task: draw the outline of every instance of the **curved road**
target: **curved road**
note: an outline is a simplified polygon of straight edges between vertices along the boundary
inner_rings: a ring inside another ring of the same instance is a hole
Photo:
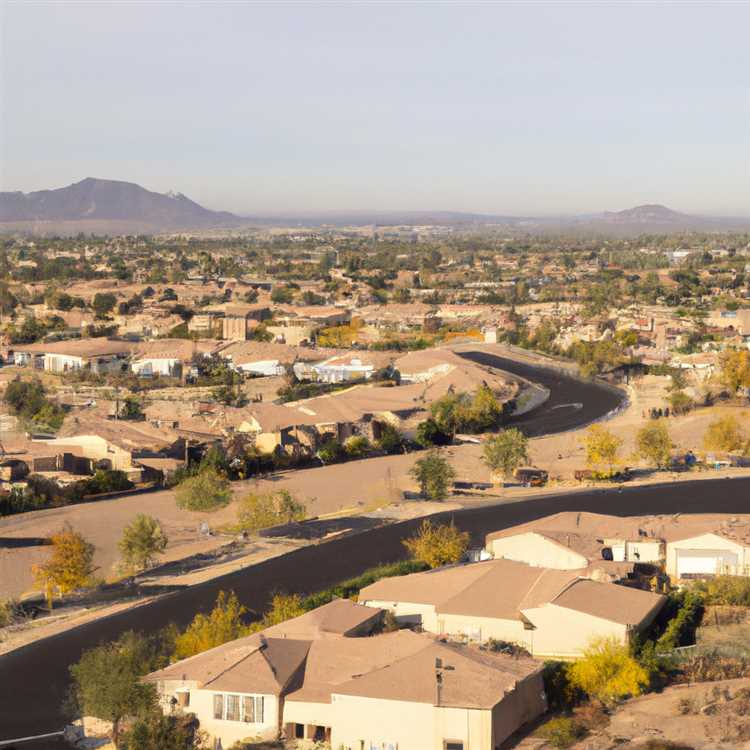
[[[378,563],[404,558],[402,539],[411,534],[420,521],[415,519],[305,548],[170,595],[151,604],[96,621],[27,646],[0,657],[0,741],[59,730],[63,722],[58,710],[67,689],[69,664],[76,662],[83,650],[102,641],[112,640],[127,630],[153,631],[172,622],[184,627],[198,611],[209,611],[220,589],[233,589],[244,604],[256,611],[264,611],[273,590],[304,593],[323,589]],[[479,507],[448,514],[460,528],[469,531],[476,543],[488,532],[563,510],[588,510],[624,515],[708,511],[736,513],[746,510],[750,480],[717,480],[550,496],[511,504]],[[616,394],[608,389],[484,354],[472,353],[471,358],[540,382],[553,391],[548,403],[517,421],[531,434],[539,434],[546,424],[546,432],[566,430],[605,415],[620,402]],[[60,743],[34,743],[32,748],[60,747]],[[583,408],[554,407],[577,402],[583,404]]]

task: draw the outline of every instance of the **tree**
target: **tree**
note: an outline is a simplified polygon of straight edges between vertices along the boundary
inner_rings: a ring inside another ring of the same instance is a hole
[[[445,498],[456,474],[453,468],[437,449],[431,449],[426,456],[416,461],[410,472],[411,476],[419,483],[421,495],[432,500],[441,500]]]
[[[387,423],[382,425],[380,432],[380,436],[377,441],[377,447],[381,450],[389,454],[401,453],[404,441],[403,437],[397,428]]]
[[[98,318],[104,318],[112,311],[117,303],[117,297],[112,293],[96,293],[92,301],[92,307]]]
[[[186,658],[247,635],[250,631],[242,621],[243,615],[247,612],[247,608],[241,605],[234,592],[227,593],[220,591],[214,607],[208,615],[199,612],[184,632],[175,638],[175,659],[181,659]]]
[[[490,438],[484,443],[483,452],[483,460],[493,474],[500,474],[505,478],[511,476],[518,467],[529,460],[528,453],[528,439],[518,428],[509,428]]]
[[[670,463],[672,444],[666,422],[661,420],[645,425],[639,430],[636,436],[636,449],[639,456],[653,464],[658,468],[666,468]]]
[[[442,430],[434,418],[431,417],[419,423],[416,430],[416,439],[418,443],[424,447],[428,447],[434,445],[444,446],[449,444],[452,439],[451,435]]]
[[[132,571],[143,570],[153,565],[157,556],[163,553],[168,543],[168,539],[159,521],[154,518],[144,514],[138,514],[132,522],[124,529],[122,538],[118,545],[125,564]]]
[[[428,565],[433,568],[457,562],[462,558],[468,547],[469,541],[469,534],[458,530],[453,523],[433,525],[429,520],[424,520],[414,536],[403,541],[403,543],[415,559]]]
[[[130,631],[116,641],[98,646],[84,652],[80,660],[70,668],[72,680],[71,695],[71,707],[82,716],[87,714],[113,723],[112,738],[114,746],[119,748],[121,723],[125,718],[143,716],[156,710],[156,686],[141,682],[140,677],[164,665],[154,651],[152,641]]]
[[[125,420],[139,421],[145,418],[141,402],[136,398],[132,396],[128,396],[124,400],[120,408],[119,414],[119,418]]]
[[[693,400],[683,391],[678,389],[670,392],[668,399],[673,414],[683,414],[688,412],[693,406]]]
[[[304,504],[296,500],[288,490],[281,490],[277,492],[263,494],[251,493],[240,500],[237,515],[239,525],[242,530],[254,533],[266,528],[285,523],[303,520],[306,514],[306,508]]]
[[[502,407],[494,393],[486,384],[482,384],[475,392],[468,408],[468,425],[472,432],[482,432],[495,429],[500,425],[502,418]]]
[[[709,424],[703,439],[704,449],[715,451],[732,451],[737,450],[743,447],[746,441],[746,437],[738,420],[732,415],[718,418]]]
[[[50,609],[52,609],[53,598],[55,590],[61,596],[80,588],[92,585],[92,577],[95,570],[93,563],[95,547],[67,523],[61,531],[51,536],[52,550],[47,561],[33,568],[36,581],[43,588]]]
[[[624,441],[600,424],[594,424],[588,428],[584,440],[587,464],[591,467],[597,468],[601,465],[606,465],[610,474],[613,470],[613,466],[617,463],[619,451]]]
[[[206,467],[197,474],[182,481],[175,490],[175,496],[178,507],[193,511],[209,512],[228,505],[231,500],[231,491],[228,479],[212,467]]]
[[[598,638],[593,640],[584,651],[582,657],[567,668],[571,685],[605,704],[612,704],[620,699],[630,696],[638,696],[649,683],[650,676],[647,670],[631,655],[629,647],[614,638]]]
[[[750,387],[750,352],[747,350],[725,350],[720,357],[720,374],[722,382],[729,388],[732,394],[735,394],[740,387]]]
[[[307,611],[299,594],[284,594],[278,593],[273,596],[271,607],[260,621],[253,627],[261,630],[286,621],[302,615]]]

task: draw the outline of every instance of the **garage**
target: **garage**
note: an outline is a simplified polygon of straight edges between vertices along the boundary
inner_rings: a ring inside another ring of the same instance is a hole
[[[725,550],[687,550],[677,549],[677,573],[679,578],[685,578],[709,576],[725,573],[730,573],[736,570],[738,562],[738,557],[736,553]]]

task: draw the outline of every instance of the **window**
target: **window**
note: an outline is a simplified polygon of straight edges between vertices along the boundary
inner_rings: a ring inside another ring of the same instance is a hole
[[[214,703],[213,718],[216,719],[223,719],[224,707],[224,696],[221,694],[214,694],[213,703]]]
[[[231,694],[226,696],[226,720],[231,721],[240,721],[240,696]]]
[[[304,739],[304,724],[296,723],[294,726],[294,733],[295,739]]]
[[[443,744],[444,746],[444,750],[463,750],[464,746],[463,741],[451,740],[445,740]]]
[[[243,721],[247,723],[264,723],[264,696],[251,696],[243,696]]]

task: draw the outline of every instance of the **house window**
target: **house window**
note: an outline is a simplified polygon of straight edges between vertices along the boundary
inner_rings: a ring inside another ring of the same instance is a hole
[[[224,711],[224,696],[221,694],[214,694],[213,703],[213,719],[223,719]]]
[[[243,721],[247,723],[264,723],[264,696],[243,696]]]
[[[464,745],[463,741],[451,740],[444,740],[443,746],[445,750],[464,750]]]
[[[236,695],[230,694],[226,696],[226,720],[231,721],[240,721],[240,695]]]
[[[304,739],[304,731],[305,727],[304,724],[296,723],[294,726],[294,735],[295,739]]]

